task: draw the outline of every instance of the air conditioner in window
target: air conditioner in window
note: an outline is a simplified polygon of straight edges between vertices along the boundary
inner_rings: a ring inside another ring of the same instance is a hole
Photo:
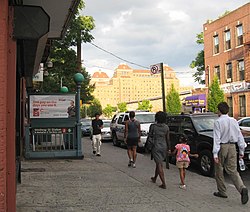
[[[231,81],[231,78],[227,78],[226,81],[228,83],[232,82]]]

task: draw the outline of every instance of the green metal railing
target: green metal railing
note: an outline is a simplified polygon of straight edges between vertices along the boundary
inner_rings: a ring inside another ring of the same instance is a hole
[[[78,131],[80,132],[81,128],[76,122],[75,118],[69,118],[67,119],[45,119],[35,120],[37,119],[32,120],[30,125],[26,126],[25,147],[25,156],[27,159],[44,158],[83,158],[80,139],[77,139]]]

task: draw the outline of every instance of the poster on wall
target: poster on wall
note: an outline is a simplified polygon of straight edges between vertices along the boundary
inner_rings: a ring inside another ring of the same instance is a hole
[[[29,98],[29,111],[30,118],[67,118],[69,117],[68,110],[70,107],[74,106],[75,96],[74,94],[70,94],[66,95],[30,95]]]

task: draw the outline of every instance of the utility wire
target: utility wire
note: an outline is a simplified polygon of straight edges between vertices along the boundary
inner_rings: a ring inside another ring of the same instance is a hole
[[[136,65],[136,66],[144,68],[149,69],[149,67],[143,66],[139,64],[129,61],[118,56],[113,53],[102,48],[91,42],[90,43],[90,44],[103,51],[121,60],[130,64]]]
[[[99,49],[119,59],[130,64],[132,64],[140,67],[145,68],[148,70],[150,70],[150,68],[136,63],[129,61],[120,57],[109,51],[104,49],[101,47],[100,47],[92,42],[90,42],[90,44]],[[174,71],[175,73],[188,74],[193,72],[194,74],[195,72],[196,71],[191,71],[187,72],[183,71],[184,72],[178,71]],[[109,69],[108,68],[97,66],[94,67]]]

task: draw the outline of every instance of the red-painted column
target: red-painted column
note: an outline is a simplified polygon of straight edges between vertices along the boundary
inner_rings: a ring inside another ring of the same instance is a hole
[[[0,0],[1,4],[0,11],[0,27],[1,31],[0,36],[0,211],[6,211],[7,209],[7,178],[6,174],[7,170],[6,150],[7,144],[6,146],[7,140],[7,118],[6,114],[7,104],[7,70],[8,72],[7,65],[7,60],[8,42],[7,44],[8,36],[8,0]]]
[[[12,212],[16,211],[16,145],[15,138],[16,131],[15,127],[16,107],[16,42],[12,39],[13,29],[13,7],[9,7],[8,34],[8,49],[7,54],[8,60],[7,83],[7,143],[6,141],[7,147],[7,152],[6,150],[7,156],[7,211]]]

